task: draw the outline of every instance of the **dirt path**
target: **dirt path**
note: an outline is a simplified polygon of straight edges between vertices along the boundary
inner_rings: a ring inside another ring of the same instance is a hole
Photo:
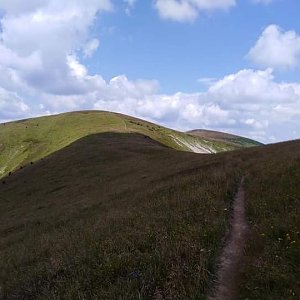
[[[231,221],[231,228],[224,248],[220,258],[220,264],[217,276],[217,282],[215,287],[213,296],[208,299],[213,300],[232,300],[237,298],[238,292],[238,285],[241,268],[243,264],[245,244],[249,234],[249,226],[248,226],[245,214],[245,200],[243,182],[244,184],[244,177],[241,182],[233,204],[233,213]]]

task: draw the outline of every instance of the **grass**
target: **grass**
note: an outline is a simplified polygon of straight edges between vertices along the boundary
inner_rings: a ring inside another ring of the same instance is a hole
[[[227,150],[225,143],[219,142],[209,143],[205,139],[169,129],[161,126],[128,116],[114,113],[99,111],[83,111],[31,119],[8,123],[0,124],[0,178],[22,166],[38,160],[66,146],[83,137],[91,134],[107,132],[134,133],[139,133],[147,136],[165,145],[174,149],[186,151],[192,151],[205,150],[215,152]]]
[[[252,229],[252,236],[247,249],[248,262],[242,278],[241,287],[241,299],[300,299],[300,286],[299,282],[300,274],[300,188],[300,156],[299,152],[300,142],[294,142],[270,146],[263,149],[255,149],[251,154],[251,160],[246,163],[247,171],[246,195],[247,203],[247,213]]]
[[[300,141],[291,142],[211,155],[202,155],[177,151],[139,134],[104,133],[88,136],[51,155],[4,178],[5,183],[0,185],[0,281],[2,298],[7,299],[175,299],[206,299],[213,287],[218,259],[228,227],[232,202],[240,177],[245,174],[246,211],[251,227],[251,236],[245,250],[246,259],[240,282],[240,299],[299,299],[300,254],[300,150]]]
[[[216,149],[216,152],[230,151],[244,148],[248,148],[257,146],[261,146],[262,144],[254,140],[226,133],[213,131],[209,130],[193,130],[188,132],[189,134],[202,138],[214,149]]]
[[[112,133],[89,136],[39,162],[20,170],[6,178],[0,189],[1,202],[0,276],[2,298],[39,299],[158,299],[162,298],[183,299],[204,299],[210,289],[215,272],[217,256],[227,227],[228,210],[236,185],[235,180],[230,174],[230,166],[219,162],[211,156],[180,152],[165,147],[141,135]]]

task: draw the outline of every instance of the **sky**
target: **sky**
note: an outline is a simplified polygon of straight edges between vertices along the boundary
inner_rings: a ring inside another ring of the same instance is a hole
[[[0,0],[0,122],[77,110],[94,109],[121,112],[183,131],[200,128],[224,131],[249,137],[267,143],[300,138],[300,0],[63,0]]]

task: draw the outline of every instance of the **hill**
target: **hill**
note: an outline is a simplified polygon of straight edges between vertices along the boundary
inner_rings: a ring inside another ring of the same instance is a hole
[[[0,186],[0,226],[1,230],[0,249],[0,281],[4,298],[38,299],[43,297],[61,299],[111,299],[124,298],[129,299],[159,297],[189,297],[194,293],[200,296],[207,293],[214,269],[214,264],[226,227],[227,212],[223,209],[228,206],[235,185],[226,168],[211,156],[183,152],[174,150],[139,134],[102,133],[85,137],[41,160],[20,170],[5,178]]]
[[[228,149],[227,144],[222,141],[216,141],[210,142],[210,139],[195,136],[173,130],[148,122],[128,116],[109,112],[97,111],[82,111],[17,121],[8,123],[0,124],[0,178],[22,166],[38,160],[50,154],[63,148],[77,140],[85,136],[96,133],[108,132],[139,133],[147,136],[169,147],[179,150],[200,153],[212,153]]]
[[[215,142],[216,143],[215,147],[221,146],[221,149],[217,152],[224,150],[224,151],[229,150],[234,150],[247,147],[252,147],[262,145],[262,144],[256,141],[243,137],[227,133],[208,130],[200,129],[195,129],[197,130],[192,130],[187,132],[187,133],[201,138],[205,140],[207,139],[213,146]]]
[[[246,213],[251,232],[245,251],[246,255],[240,278],[240,299],[299,299],[300,205],[300,141],[284,143],[210,155],[204,155],[178,151],[137,133],[103,133],[86,136],[33,164],[25,167],[2,179],[0,187],[0,272],[1,298],[6,299],[138,299],[206,299],[212,292],[218,267],[218,259],[228,230],[234,195],[241,177],[245,176]]]

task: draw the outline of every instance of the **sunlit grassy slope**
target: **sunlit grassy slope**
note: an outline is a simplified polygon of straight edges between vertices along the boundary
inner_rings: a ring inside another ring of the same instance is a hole
[[[121,132],[125,133],[134,132],[143,134],[169,147],[179,150],[203,153],[209,153],[227,150],[232,148],[222,141],[213,141],[173,130],[151,123],[128,116],[114,113],[99,111],[81,111],[37,118],[8,123],[4,124],[0,124],[0,178],[21,166],[38,160],[66,146],[82,137],[95,133],[108,132]]]
[[[251,139],[235,135],[222,132],[213,131],[209,130],[197,129],[196,130],[188,131],[187,133],[198,137],[204,139],[202,140],[207,140],[207,142],[219,152],[229,150],[234,150],[244,148],[252,147],[262,145],[262,144],[258,142]]]

